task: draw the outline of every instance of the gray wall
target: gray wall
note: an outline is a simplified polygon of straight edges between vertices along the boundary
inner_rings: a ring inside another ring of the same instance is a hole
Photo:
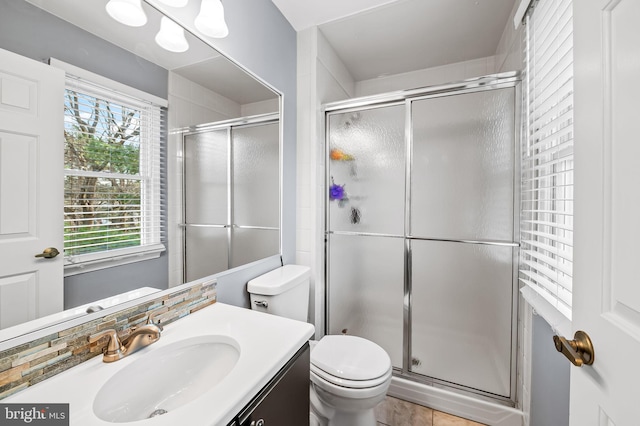
[[[45,62],[52,57],[166,99],[168,91],[168,71],[131,53],[105,41],[46,12],[22,0],[0,0],[0,48],[8,50],[36,60]],[[64,305],[65,309],[141,287],[146,286],[163,289],[168,287],[168,259],[166,251],[159,258],[67,277],[64,281]],[[162,179],[167,179],[164,171]]]
[[[569,426],[569,406],[570,372],[571,364],[564,356],[556,351],[552,340],[554,333],[548,323],[540,316],[534,314],[533,319],[532,331],[531,392],[530,426]]]

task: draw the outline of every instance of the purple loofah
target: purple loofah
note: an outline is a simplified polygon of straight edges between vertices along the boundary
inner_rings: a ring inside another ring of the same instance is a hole
[[[333,200],[342,200],[345,196],[344,186],[333,184],[330,187],[330,199]]]

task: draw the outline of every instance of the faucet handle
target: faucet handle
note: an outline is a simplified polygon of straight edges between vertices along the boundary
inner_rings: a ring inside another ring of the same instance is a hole
[[[156,309],[149,313],[147,321],[147,324],[154,324],[161,330],[159,331],[163,331],[163,328],[159,321],[157,322],[154,321],[156,316],[168,312],[169,308],[166,306]]]
[[[123,353],[124,347],[121,342],[115,329],[107,329],[92,335],[90,335],[88,339],[90,343],[96,342],[106,336],[108,336],[109,340],[105,352],[104,350],[105,360],[107,356],[113,357],[118,359],[122,357]]]

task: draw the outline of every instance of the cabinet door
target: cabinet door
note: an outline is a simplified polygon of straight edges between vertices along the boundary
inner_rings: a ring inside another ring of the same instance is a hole
[[[310,405],[309,396],[310,354],[309,347],[306,343],[304,348],[292,359],[258,395],[239,417],[241,426],[281,426],[286,425],[309,426],[309,409]]]

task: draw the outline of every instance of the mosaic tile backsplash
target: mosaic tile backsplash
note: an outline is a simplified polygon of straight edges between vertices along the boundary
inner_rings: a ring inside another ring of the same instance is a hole
[[[92,344],[87,341],[89,336],[103,330],[113,328],[123,338],[130,333],[133,327],[145,324],[150,312],[167,307],[167,311],[156,316],[155,320],[164,326],[216,302],[216,282],[209,282],[175,292],[106,316],[38,339],[0,352],[0,400],[101,354],[109,339],[104,338]]]

